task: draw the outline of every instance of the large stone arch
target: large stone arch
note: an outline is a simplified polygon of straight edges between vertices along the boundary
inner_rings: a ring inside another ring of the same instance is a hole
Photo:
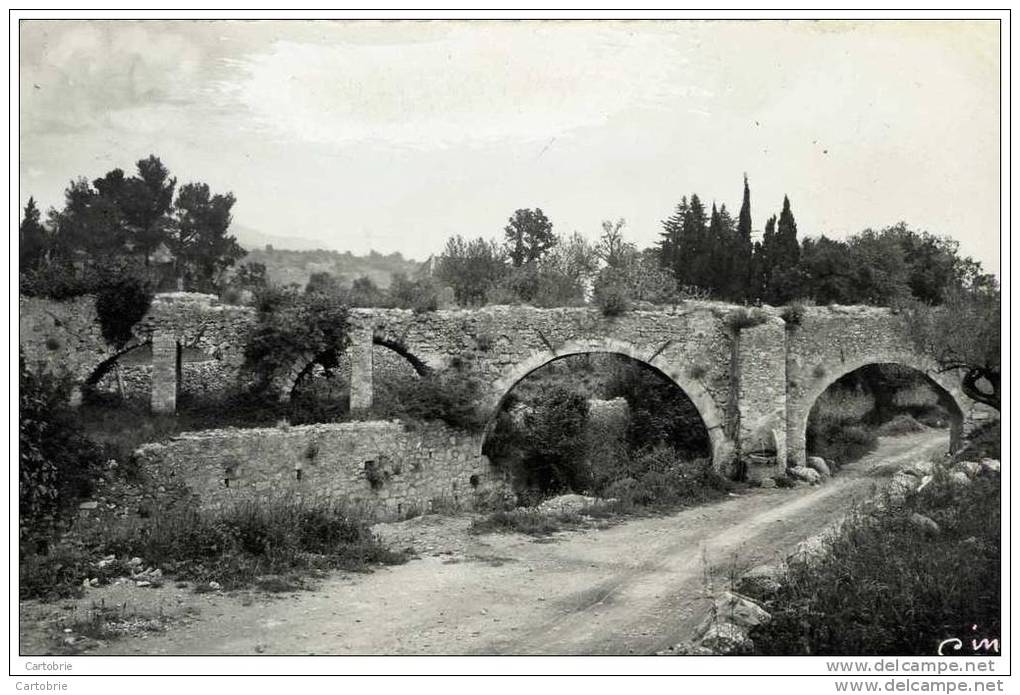
[[[659,373],[682,390],[693,403],[703,422],[708,433],[713,466],[720,470],[732,457],[734,446],[725,433],[723,409],[717,404],[703,384],[697,379],[690,377],[684,365],[672,364],[659,356],[640,349],[631,343],[611,338],[592,339],[569,341],[550,349],[537,351],[506,369],[492,385],[483,403],[483,407],[489,423],[485,435],[480,438],[479,446],[483,445],[499,411],[512,389],[523,379],[533,372],[551,362],[572,355],[598,353],[623,355]]]
[[[799,389],[799,394],[788,399],[787,416],[787,438],[790,457],[800,466],[806,461],[806,432],[811,410],[818,398],[834,383],[844,376],[869,365],[891,364],[909,368],[923,374],[939,393],[940,401],[947,405],[951,416],[950,446],[953,451],[961,445],[967,400],[961,390],[958,375],[954,372],[941,372],[934,360],[912,351],[899,351],[893,350],[873,353],[846,360],[829,360],[816,366],[810,381]]]

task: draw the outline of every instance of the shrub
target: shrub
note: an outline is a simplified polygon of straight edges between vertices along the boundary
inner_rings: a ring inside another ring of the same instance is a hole
[[[809,425],[807,433],[807,447],[810,454],[819,456],[827,460],[833,460],[842,465],[857,460],[877,447],[877,435],[870,429],[860,425],[837,422],[830,422],[820,425]]]
[[[102,463],[101,451],[85,434],[72,409],[67,405],[70,388],[69,384],[47,375],[30,373],[19,354],[19,494],[20,534],[22,539],[45,543],[46,536],[60,525],[64,515],[82,498],[90,494]]]
[[[452,367],[442,372],[430,372],[420,376],[395,380],[389,384],[386,398],[375,398],[372,413],[374,417],[429,421],[441,421],[454,428],[469,431],[479,430],[486,425],[486,416],[480,409],[481,387],[477,379],[462,368]]]
[[[908,414],[899,414],[892,419],[880,425],[876,430],[877,436],[897,436],[924,431],[926,428],[911,416]]]
[[[253,585],[267,575],[280,575],[296,586],[303,586],[301,576],[327,569],[363,570],[377,564],[396,564],[406,561],[404,554],[391,552],[382,546],[370,530],[369,522],[341,503],[331,499],[303,500],[285,496],[264,499],[239,501],[218,510],[200,511],[193,508],[160,511],[148,519],[126,520],[77,541],[67,541],[47,555],[24,556],[21,567],[22,598],[51,594],[72,595],[84,577],[98,577],[102,583],[127,573],[122,563],[102,571],[90,560],[111,554],[121,558],[136,557],[176,578],[204,583],[215,580],[227,590]]]
[[[268,388],[275,378],[288,372],[298,360],[308,353],[316,354],[316,362],[328,372],[339,365],[340,354],[349,343],[348,326],[348,308],[335,297],[320,293],[300,295],[295,292],[268,289],[257,296],[259,304],[270,310],[260,311],[258,324],[245,347],[245,366],[254,373],[257,387],[261,389]]]
[[[735,334],[746,328],[751,328],[765,323],[768,319],[768,315],[764,310],[759,308],[751,309],[741,307],[732,311],[725,317],[724,322],[728,329]]]
[[[96,309],[104,339],[111,345],[117,348],[123,347],[132,337],[132,328],[143,317],[150,307],[153,297],[151,286],[140,280],[133,278],[125,278],[99,291],[96,300]]]
[[[469,529],[471,533],[479,534],[492,533],[519,533],[539,537],[547,536],[564,529],[580,525],[581,521],[578,515],[567,514],[549,515],[530,509],[517,509],[513,510],[498,510],[484,517],[473,520]]]
[[[781,317],[784,321],[787,329],[792,329],[801,325],[806,314],[806,305],[801,302],[795,302],[784,307],[781,313]]]
[[[901,506],[857,511],[828,543],[824,555],[812,561],[791,561],[787,579],[776,595],[763,598],[773,620],[750,631],[758,655],[934,655],[941,640],[958,635],[970,647],[969,637],[999,636],[1001,627],[1000,606],[1000,487],[998,479],[980,478],[964,488],[934,484]],[[918,512],[937,522],[940,532],[932,535],[912,524],[909,517]],[[982,514],[967,513],[980,508]]]
[[[627,288],[621,283],[609,283],[601,285],[597,285],[594,291],[595,302],[605,317],[613,317],[621,315],[629,310],[631,305],[630,295]]]

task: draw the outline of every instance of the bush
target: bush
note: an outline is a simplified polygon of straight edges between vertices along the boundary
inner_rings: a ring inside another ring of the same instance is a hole
[[[499,510],[481,518],[473,520],[469,529],[471,533],[479,534],[492,533],[519,533],[539,537],[547,536],[570,527],[579,526],[581,519],[576,515],[562,514],[556,515],[544,514],[536,510],[526,509],[516,509],[514,510]]]
[[[373,400],[372,416],[383,418],[395,418],[422,421],[441,421],[454,428],[469,431],[477,431],[487,424],[486,415],[480,408],[481,388],[478,380],[461,368],[455,366],[441,372],[429,372],[421,376],[404,378],[389,384],[385,397],[378,397]]]
[[[46,537],[60,526],[68,512],[72,513],[77,502],[91,493],[102,463],[102,452],[85,434],[73,411],[68,405],[70,385],[47,375],[37,375],[28,370],[19,354],[19,488],[20,536],[23,541],[46,544]]]
[[[784,307],[781,313],[781,317],[784,321],[787,329],[791,329],[801,325],[806,314],[806,305],[801,302],[795,302]]]
[[[997,478],[979,478],[966,488],[934,484],[899,507],[861,511],[851,516],[827,546],[827,553],[814,561],[791,561],[787,580],[773,597],[762,597],[772,617],[771,623],[753,628],[750,634],[758,654],[785,655],[904,655],[933,656],[941,640],[958,635],[970,647],[969,637],[999,637],[1001,628],[1000,605],[1000,486]],[[941,530],[931,535],[909,521],[915,512],[935,520]]]
[[[120,349],[132,338],[132,328],[143,317],[150,307],[154,295],[149,284],[134,278],[125,278],[99,291],[96,300],[96,309],[104,339],[111,345]]]
[[[728,329],[735,334],[746,328],[751,328],[763,324],[768,321],[768,314],[761,308],[749,309],[742,307],[732,311],[725,317],[724,322]]]
[[[908,414],[899,414],[890,420],[880,425],[876,430],[877,436],[898,436],[925,431],[925,426],[920,423]]]
[[[839,466],[855,461],[875,449],[878,443],[877,436],[872,430],[862,425],[837,422],[831,422],[818,426],[809,424],[807,435],[807,448],[809,453],[830,460],[836,461]]]
[[[290,578],[289,584],[301,586],[301,576],[327,569],[363,570],[377,564],[396,564],[406,561],[405,555],[385,550],[370,530],[369,522],[336,500],[324,499],[309,501],[286,497],[258,500],[242,500],[218,510],[177,509],[158,513],[148,519],[130,520],[95,531],[95,535],[63,544],[47,555],[25,556],[21,565],[22,598],[52,594],[71,595],[85,577],[97,577],[102,582],[127,573],[121,562],[101,573],[90,561],[109,554],[121,558],[140,557],[146,566],[153,566],[178,579],[207,583],[214,580],[227,589],[250,586],[266,575],[280,575]]]
[[[275,379],[289,372],[296,362],[309,353],[316,355],[316,362],[329,372],[339,364],[340,354],[348,345],[348,308],[338,298],[322,293],[299,294],[290,291],[268,288],[256,296],[259,307],[268,309],[259,313],[259,322],[245,346],[245,367],[254,373],[257,389],[267,389]]]

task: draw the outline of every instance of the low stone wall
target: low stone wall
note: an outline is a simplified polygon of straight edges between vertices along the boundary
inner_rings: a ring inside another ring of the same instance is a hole
[[[229,429],[184,433],[166,443],[145,445],[134,454],[142,465],[157,470],[192,489],[202,507],[215,507],[239,498],[293,494],[307,498],[325,496],[342,498],[362,507],[379,519],[390,519],[431,508],[437,502],[471,508],[481,496],[503,491],[504,482],[480,452],[480,436],[456,432],[439,424],[422,425],[411,430],[398,421],[366,421],[277,428]]]

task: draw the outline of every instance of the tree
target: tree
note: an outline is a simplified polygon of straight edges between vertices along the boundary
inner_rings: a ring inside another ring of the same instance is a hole
[[[933,306],[914,300],[903,307],[911,335],[917,348],[935,359],[942,371],[960,370],[962,391],[970,398],[999,410],[1001,406],[1000,390],[1001,382],[1001,301],[998,286],[967,290],[955,289],[947,293],[941,306]]]
[[[743,197],[737,224],[733,261],[733,283],[731,283],[731,299],[743,299],[748,296],[751,270],[751,262],[753,250],[752,237],[752,222],[750,206],[750,193],[747,175],[745,173],[744,180]]]
[[[621,218],[615,222],[605,219],[602,223],[603,232],[596,245],[595,250],[597,257],[610,268],[618,268],[623,266],[636,251],[634,244],[628,242],[623,238],[622,229],[625,224],[625,220]]]
[[[679,251],[683,234],[683,224],[688,214],[689,205],[685,195],[676,207],[673,214],[667,219],[662,221],[663,230],[660,234],[660,240],[658,246],[660,265],[674,274],[679,281],[681,277],[681,271]]]
[[[774,267],[781,268],[793,268],[798,264],[800,255],[800,248],[797,236],[797,226],[791,208],[789,198],[784,195],[783,207],[778,220],[775,240],[776,244],[776,252],[774,260]]]
[[[708,233],[706,212],[697,194],[692,194],[684,219],[678,254],[677,278],[683,285],[692,285],[704,288],[710,286],[709,251],[707,240]]]
[[[508,225],[504,228],[506,249],[514,267],[519,267],[530,261],[536,261],[557,244],[557,238],[553,232],[553,225],[539,207],[535,209],[518,209],[510,219]]]
[[[174,267],[178,277],[187,278],[189,286],[206,290],[214,288],[219,282],[221,273],[244,255],[244,251],[237,243],[234,237],[227,234],[231,219],[231,210],[236,200],[232,193],[212,195],[206,183],[190,183],[180,187],[174,206],[175,220],[167,240],[170,250],[174,257]]]
[[[453,288],[456,301],[461,305],[468,306],[484,303],[487,292],[498,283],[506,273],[507,269],[504,255],[496,243],[479,238],[467,241],[458,235],[450,238],[437,261],[435,274],[438,279]]]
[[[34,198],[30,197],[24,209],[22,220],[19,226],[19,267],[22,272],[36,268],[46,260],[49,243],[47,231],[41,222],[41,214],[36,205]]]

